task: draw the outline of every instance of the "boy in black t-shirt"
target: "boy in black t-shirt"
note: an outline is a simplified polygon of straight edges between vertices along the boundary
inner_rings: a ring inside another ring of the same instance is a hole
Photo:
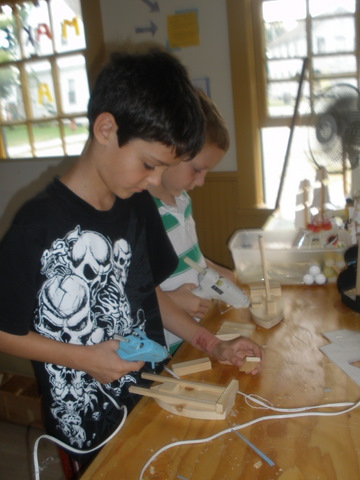
[[[197,96],[182,65],[171,55],[159,49],[152,49],[142,53],[116,53],[100,73],[90,98],[88,109],[90,135],[83,152],[68,171],[20,209],[0,246],[0,351],[32,360],[43,398],[46,431],[74,448],[86,452],[99,446],[119,423],[122,415],[121,406],[132,407],[134,401],[127,388],[137,380],[143,361],[128,362],[117,356],[118,342],[113,337],[132,333],[135,327],[143,330],[148,337],[164,345],[163,326],[219,360],[240,365],[246,355],[262,356],[262,349],[246,338],[228,342],[220,342],[163,294],[157,286],[176,268],[177,258],[166,235],[156,208],[146,189],[150,185],[158,185],[164,169],[195,156],[201,148],[203,140],[203,117]],[[88,456],[79,456],[81,464],[86,464]]]

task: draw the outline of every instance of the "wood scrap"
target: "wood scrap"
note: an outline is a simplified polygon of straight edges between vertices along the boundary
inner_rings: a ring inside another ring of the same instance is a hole
[[[172,369],[175,374],[179,376],[182,376],[207,370],[211,370],[212,366],[210,359],[207,357],[202,358],[198,359],[172,364]]]
[[[249,357],[245,357],[244,363],[242,365],[239,369],[240,372],[243,372],[248,373],[254,370],[258,365],[261,361],[260,357],[255,357],[247,356]]]

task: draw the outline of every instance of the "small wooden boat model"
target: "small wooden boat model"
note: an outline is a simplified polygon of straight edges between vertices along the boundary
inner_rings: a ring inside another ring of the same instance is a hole
[[[265,259],[265,255],[263,241],[263,237],[259,235],[259,244],[263,271],[264,283],[249,285],[250,291],[250,311],[252,319],[259,326],[269,329],[279,323],[283,318],[283,308],[281,294],[281,285],[272,283],[271,285],[268,277]]]
[[[237,380],[232,379],[226,387],[219,386],[201,383],[146,373],[142,373],[142,378],[155,381],[160,385],[153,385],[149,388],[134,386],[129,387],[130,392],[154,398],[158,405],[167,411],[174,414],[191,418],[203,419],[220,420],[224,420],[233,406],[239,386]]]

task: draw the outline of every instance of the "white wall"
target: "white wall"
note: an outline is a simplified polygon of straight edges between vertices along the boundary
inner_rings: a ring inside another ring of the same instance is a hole
[[[65,171],[71,163],[71,160],[54,160],[50,161],[42,160],[27,160],[25,161],[6,161],[0,163],[0,239],[6,231],[14,215],[20,206],[37,192],[43,189],[50,181],[55,176]]]
[[[234,132],[233,105],[230,70],[226,1],[222,0],[159,0],[155,1],[127,0],[101,0],[101,4],[105,42],[111,50],[115,49],[116,45],[129,40],[134,42],[149,41],[157,42],[164,46],[168,46],[167,18],[177,13],[196,9],[198,21],[200,44],[175,50],[173,51],[187,68],[191,78],[208,77],[210,81],[210,95],[224,117],[230,132],[231,144],[230,150],[215,170],[220,171],[236,171],[236,163]],[[151,22],[158,28],[153,36],[151,32],[136,33],[136,27],[149,27]],[[157,3],[159,7],[159,12],[151,12],[148,3]]]

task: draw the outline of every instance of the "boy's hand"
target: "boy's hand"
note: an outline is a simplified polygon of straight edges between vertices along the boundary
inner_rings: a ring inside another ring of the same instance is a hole
[[[250,339],[245,337],[239,337],[228,341],[221,341],[215,344],[211,352],[211,353],[220,363],[227,364],[232,364],[241,367],[246,357],[254,356],[263,359],[264,355],[264,350],[258,345]],[[253,375],[257,374],[261,366],[260,362],[250,373]]]
[[[212,303],[210,299],[204,299],[197,296],[190,292],[197,286],[192,283],[185,283],[176,289],[172,291],[168,291],[166,292],[175,303],[184,310],[192,317],[195,317],[201,319],[207,314]]]
[[[90,375],[96,380],[103,384],[112,382],[131,372],[137,371],[144,366],[144,361],[135,361],[131,362],[124,360],[118,356],[117,351],[119,347],[119,340],[109,340],[98,344],[85,347],[89,355],[86,355],[86,363],[81,369]]]

